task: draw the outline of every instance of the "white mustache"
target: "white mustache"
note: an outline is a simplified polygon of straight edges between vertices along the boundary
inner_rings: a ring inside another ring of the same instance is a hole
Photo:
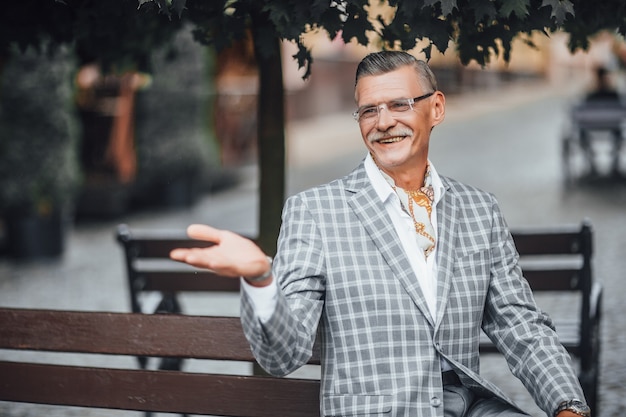
[[[384,132],[376,131],[372,132],[367,136],[367,140],[371,143],[382,139],[401,136],[412,136],[413,134],[412,129],[406,128],[397,128],[399,129]]]

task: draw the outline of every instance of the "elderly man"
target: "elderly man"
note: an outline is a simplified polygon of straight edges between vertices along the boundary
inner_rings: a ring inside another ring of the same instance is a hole
[[[216,243],[207,249],[176,249],[171,258],[243,280],[241,321],[257,361],[272,375],[286,375],[308,362],[317,334],[322,340],[321,416],[381,415],[396,416],[527,416],[495,386],[480,376],[478,347],[481,328],[489,335],[543,411],[559,417],[589,415],[577,377],[548,317],[536,305],[518,264],[515,246],[494,196],[440,175],[428,157],[430,131],[445,119],[445,98],[427,64],[406,53],[389,51],[367,55],[357,68],[355,98],[358,107],[354,115],[369,154],[350,175],[293,196],[285,204],[277,254],[273,264],[256,245],[234,233],[194,224],[187,230],[191,237]]]

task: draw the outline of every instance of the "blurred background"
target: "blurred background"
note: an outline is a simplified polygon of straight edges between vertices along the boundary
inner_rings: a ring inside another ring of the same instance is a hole
[[[259,77],[251,39],[244,39],[219,52],[195,41],[190,27],[177,27],[170,42],[144,54],[145,70],[111,71],[98,60],[98,50],[86,48],[75,53],[65,48],[51,48],[48,54],[14,52],[2,62],[0,130],[0,306],[115,311],[130,311],[122,249],[114,240],[116,224],[125,223],[136,229],[183,229],[190,223],[206,223],[254,236],[259,232],[259,172],[256,136]],[[600,416],[619,415],[626,405],[625,324],[621,318],[623,310],[626,233],[626,183],[622,178],[623,156],[618,153],[617,175],[606,170],[616,154],[609,139],[597,141],[598,175],[571,178],[562,149],[564,137],[570,134],[570,110],[596,88],[596,69],[606,68],[612,88],[622,95],[626,87],[626,43],[611,32],[602,32],[592,38],[588,51],[570,54],[565,34],[533,37],[538,49],[515,43],[509,64],[497,59],[485,66],[461,65],[455,53],[433,54],[430,63],[447,98],[447,120],[433,132],[431,157],[439,172],[495,193],[511,226],[547,226],[579,223],[586,217],[593,222],[596,242],[595,275],[605,286]],[[298,52],[292,42],[281,43],[285,109],[286,167],[286,195],[348,174],[365,155],[357,125],[352,118],[354,74],[357,63],[370,49],[333,40],[319,32],[308,39],[314,60],[312,75],[306,81],[292,56]],[[130,413],[0,403],[0,416],[55,415],[125,415]],[[221,295],[215,299],[191,295],[185,302],[188,313],[238,315],[237,296]],[[541,416],[521,387],[511,382],[504,364],[488,358],[483,370],[504,385],[511,395]]]
[[[132,212],[190,207],[205,195],[224,190],[238,183],[241,171],[257,162],[258,69],[249,37],[220,52],[194,41],[190,26],[178,29],[171,43],[151,51],[145,57],[151,71],[104,72],[89,52],[77,57],[62,48],[49,55],[15,52],[3,67],[3,134],[0,173],[0,205],[3,215],[0,224],[0,249],[11,258],[24,258],[62,254],[64,243],[22,242],[35,225],[34,215],[43,214],[66,225],[120,219]],[[569,95],[573,103],[595,88],[597,68],[607,69],[610,85],[620,93],[626,88],[626,47],[621,39],[608,32],[595,36],[588,51],[571,54],[567,48],[565,35],[535,36],[536,49],[521,41],[515,46],[509,63],[497,59],[482,68],[478,64],[462,65],[453,49],[444,54],[433,54],[430,63],[438,79],[440,88],[449,99],[462,98],[472,92],[501,100],[521,86],[542,85],[553,91]],[[319,128],[340,127],[351,122],[349,115],[354,106],[353,91],[355,65],[369,50],[364,46],[329,40],[325,33],[309,36],[316,69],[306,81],[292,56],[297,52],[294,45],[285,41],[282,45],[287,152],[298,146],[289,129],[306,126],[311,135],[318,136]],[[480,100],[460,112],[466,114],[490,103]],[[322,154],[332,158],[341,152],[342,142]],[[61,238],[64,230],[50,223],[49,230]]]

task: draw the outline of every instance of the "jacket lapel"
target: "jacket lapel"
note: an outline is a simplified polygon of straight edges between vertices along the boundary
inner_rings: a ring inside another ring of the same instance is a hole
[[[392,222],[382,202],[369,181],[363,163],[346,178],[346,192],[354,194],[347,200],[362,225],[373,241],[392,270],[394,275],[401,283],[414,302],[434,327],[434,321],[430,314],[423,294],[400,242]]]
[[[440,325],[448,302],[452,279],[455,255],[454,252],[454,242],[458,225],[457,214],[458,209],[456,196],[453,193],[449,192],[450,186],[446,179],[442,177],[445,190],[442,198],[437,205],[438,240],[437,255],[437,308],[436,329]]]

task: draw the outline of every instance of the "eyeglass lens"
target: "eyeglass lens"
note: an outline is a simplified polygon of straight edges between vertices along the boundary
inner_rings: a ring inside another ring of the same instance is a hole
[[[392,117],[405,112],[412,108],[412,105],[416,102],[429,97],[435,93],[431,92],[418,97],[406,99],[398,99],[394,100],[374,106],[369,106],[358,109],[353,115],[356,120],[360,122],[367,120],[373,120],[379,116],[380,112],[383,108],[390,113]]]

